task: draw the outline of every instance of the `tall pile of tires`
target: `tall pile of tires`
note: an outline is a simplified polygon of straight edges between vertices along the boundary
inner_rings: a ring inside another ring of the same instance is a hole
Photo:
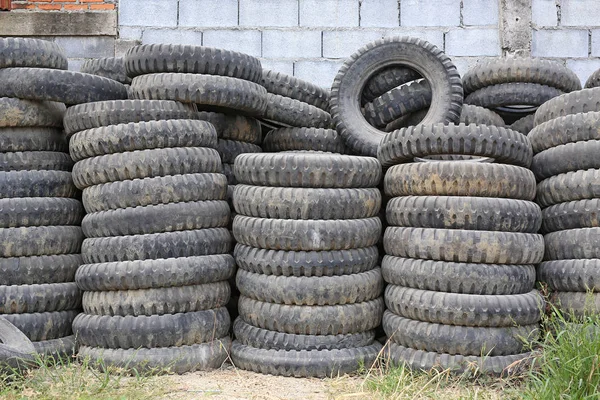
[[[381,222],[377,216],[381,200],[377,186],[381,177],[381,165],[373,158],[306,152],[271,154],[244,154],[236,159],[235,172],[238,183],[234,195],[234,203],[237,214],[232,227],[237,243],[234,254],[238,266],[237,285],[241,293],[238,318],[234,323],[235,340],[231,352],[233,362],[238,368],[276,375],[325,377],[355,371],[362,365],[369,366],[376,358],[382,346],[375,339],[375,328],[380,324],[383,307],[382,291],[383,285],[376,246],[381,232]]]
[[[499,374],[529,356],[525,340],[536,340],[543,301],[535,289],[535,264],[542,260],[544,248],[543,237],[537,233],[541,223],[541,210],[533,201],[535,196],[535,178],[528,168],[532,157],[531,144],[524,135],[506,128],[470,125],[435,124],[405,128],[388,134],[381,142],[379,158],[384,166],[389,166],[384,179],[385,193],[391,197],[386,212],[388,226],[384,235],[385,256],[382,262],[383,277],[388,284],[384,295],[387,308],[383,317],[383,327],[389,339],[387,354],[393,363],[406,364],[412,368],[428,370],[436,367],[464,372],[472,368],[484,373]]]
[[[62,49],[50,42],[32,39],[7,38],[0,40],[0,139],[1,146],[0,177],[0,293],[0,313],[28,336],[38,353],[48,355],[74,354],[74,342],[71,325],[81,306],[81,294],[74,281],[75,272],[81,263],[80,249],[83,236],[80,225],[83,209],[71,176],[72,161],[68,153],[67,141],[62,131],[62,120],[66,106],[89,101],[125,97],[127,92],[120,83],[104,78],[67,70],[67,59]]]
[[[551,298],[567,318],[600,313],[600,296],[596,293],[600,287],[598,277],[598,267],[600,260],[600,192],[598,188],[598,176],[600,169],[598,154],[600,143],[600,87],[573,92],[553,99],[539,108],[535,115],[535,128],[529,133],[535,155],[533,159],[532,169],[538,181],[537,200],[543,211],[542,231],[546,242],[545,261],[538,267],[538,279],[549,287],[552,294]]]

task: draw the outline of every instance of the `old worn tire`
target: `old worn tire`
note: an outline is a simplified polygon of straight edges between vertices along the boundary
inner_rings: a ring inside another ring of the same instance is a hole
[[[271,130],[265,137],[262,144],[263,149],[268,152],[297,151],[319,151],[344,154],[349,154],[349,149],[347,149],[341,137],[335,130],[331,129],[309,128],[282,128]]]
[[[481,163],[441,161],[437,162],[414,163],[394,166],[387,171],[384,180],[385,193],[390,197],[404,196],[464,196],[508,198],[533,201],[536,189],[534,175],[530,170],[521,167],[491,163]]]
[[[13,127],[40,127],[57,128],[62,129],[63,125],[63,117],[66,108],[64,104],[55,102],[44,102],[18,99],[14,98],[2,97],[0,100],[0,128]]]
[[[589,89],[585,89],[565,94],[548,101],[538,108],[535,114],[534,122],[536,126],[553,119],[573,114],[591,112],[596,112],[600,111],[600,88],[593,88]]]
[[[43,198],[36,197],[32,198],[24,198],[0,199],[0,228],[24,227],[33,226],[72,225],[79,225],[83,216],[83,207],[80,201],[74,199],[62,198]]]
[[[262,135],[259,121],[255,118],[234,114],[227,114],[201,111],[195,114],[198,119],[207,121],[212,124],[215,128],[219,139],[233,140],[238,141],[256,144],[260,144]]]
[[[576,292],[555,292],[552,296],[550,301],[558,307],[568,318],[573,317],[578,318],[591,317],[593,318],[600,313],[600,296],[598,293]]]
[[[127,76],[123,57],[104,57],[100,58],[86,59],[81,67],[81,72],[105,77],[119,82],[125,84],[130,84],[132,79]]]
[[[83,234],[79,226],[33,226],[31,227],[5,228],[0,228],[0,257],[16,257],[67,254],[78,253],[80,249],[83,238]]]
[[[215,147],[219,153],[221,157],[222,162],[229,164],[234,164],[235,159],[241,154],[250,153],[258,153],[262,152],[262,148],[260,146],[250,143],[239,141],[220,139]]]
[[[597,127],[600,123],[600,112],[584,112],[556,118],[533,127],[528,136],[532,144],[533,150],[535,154],[539,153],[552,148],[570,143],[581,142],[593,140],[600,140],[600,132]]]
[[[71,173],[67,171],[14,171],[6,172],[0,171],[0,198],[31,197],[74,197],[76,193],[76,189],[72,182]]]
[[[573,229],[554,232],[544,235],[546,245],[544,261],[557,260],[582,259],[591,259],[600,258],[600,228],[596,227],[587,228]]]
[[[561,203],[545,208],[542,212],[543,218],[542,229],[543,233],[549,233],[564,230],[582,228],[590,228],[600,226],[600,199],[586,199],[577,201]]]
[[[385,231],[383,242],[387,254],[399,257],[471,263],[508,264],[535,264],[541,262],[544,254],[544,239],[542,235],[531,233],[522,233],[491,231],[474,231],[454,229],[395,227],[389,226]]]
[[[26,285],[69,282],[74,281],[75,272],[82,263],[80,254],[70,254],[66,255],[0,258],[0,271],[3,285]]]
[[[480,125],[489,125],[499,127],[505,127],[505,123],[501,116],[493,111],[486,108],[468,104],[464,104],[461,112],[460,123],[463,123],[467,125],[473,124]],[[517,129],[513,129],[509,127],[509,129],[515,130],[519,131]]]
[[[531,114],[521,118],[509,126],[509,129],[520,132],[525,135],[528,135],[530,131],[534,128],[534,118],[535,114]],[[532,138],[528,136],[531,139]]]
[[[67,362],[67,360],[71,360],[77,355],[77,344],[75,335],[71,335],[65,337],[43,341],[33,342],[34,347],[39,356],[43,359],[49,360],[52,362]]]
[[[573,171],[595,169],[600,168],[600,161],[596,158],[600,149],[600,140],[589,140],[584,142],[569,143],[551,148],[535,155],[532,163],[531,168],[539,181],[554,176]]]
[[[0,286],[0,314],[37,313],[70,310],[79,308],[81,304],[81,293],[77,286],[74,282],[63,283],[30,285]]]
[[[28,67],[32,67],[67,70],[68,62],[67,57],[63,49],[55,43],[45,40],[30,38],[17,38],[9,37],[0,39],[0,68]]]
[[[536,279],[536,271],[534,265],[486,264],[463,263],[403,258],[385,255],[381,265],[383,278],[388,283],[401,286],[430,291],[483,295],[504,295],[525,293],[531,291],[534,287]]]
[[[68,144],[63,135],[61,129],[51,128],[29,127],[7,127],[0,129],[0,140],[2,144],[2,152],[9,152],[46,151],[57,152],[68,152]]]
[[[537,193],[536,200],[541,207],[546,207],[561,203],[580,200],[589,199],[600,198],[600,188],[597,184],[600,174],[600,169],[591,169],[589,170],[581,170],[553,176],[544,180],[537,185]]]
[[[396,87],[400,86],[412,81],[422,78],[420,74],[411,68],[403,67],[390,67],[382,70],[371,77],[366,83],[363,91],[361,100],[363,105],[373,100]]]
[[[363,113],[368,122],[375,127],[379,128],[383,128],[389,123],[412,113],[429,107],[432,102],[432,91],[429,83],[425,80],[421,80],[394,88],[375,99],[371,102],[364,105]]]
[[[381,166],[376,158],[317,153],[265,153],[261,154],[246,154],[238,157],[234,166],[236,178],[238,183],[253,185],[316,188],[344,188],[377,187],[382,175]]]
[[[600,69],[595,71],[587,78],[587,79],[585,83],[584,88],[592,88],[600,86]]]
[[[37,170],[56,171],[71,171],[74,164],[68,153],[47,151],[28,151],[26,152],[14,152],[0,153],[0,171],[33,171]]]
[[[515,82],[511,82],[484,87],[473,92],[464,98],[465,103],[487,108],[493,108],[516,105],[525,105],[538,106],[553,98],[562,95],[563,91],[553,87],[533,83]]]
[[[267,119],[285,125],[296,127],[330,128],[332,125],[331,117],[329,113],[319,108],[303,102],[276,94],[267,93],[267,106],[262,116]]]
[[[2,316],[9,321],[24,333],[26,334],[28,338],[34,342],[57,339],[67,336],[72,335],[72,324],[75,317],[79,314],[79,310],[68,310],[66,311],[44,312],[13,314],[3,314]]]
[[[292,76],[279,72],[263,69],[260,84],[266,88],[269,93],[291,98],[314,106],[329,112],[329,90]]]
[[[34,359],[35,349],[30,339],[16,327],[0,315],[0,371],[5,372],[12,369],[24,369],[34,365]]]
[[[537,268],[538,280],[548,285],[551,290],[563,292],[586,292],[590,291],[597,292],[600,290],[600,264],[598,259],[573,259],[569,260],[559,260],[542,262]]]
[[[361,112],[361,99],[363,88],[373,74],[365,74],[366,70],[376,72],[391,66],[399,66],[410,67],[419,73],[431,85],[433,102],[426,117],[422,122],[426,124],[458,122],[463,101],[462,83],[456,68],[445,54],[435,46],[423,40],[408,37],[400,38],[395,37],[382,39],[366,45],[350,57],[340,69],[333,82],[330,101],[332,119],[348,147],[358,154],[376,157],[378,144],[385,133],[373,127],[366,121]]]
[[[127,90],[123,84],[106,78],[78,72],[39,68],[7,68],[0,70],[0,96],[17,97],[22,99],[61,102],[69,105],[93,102],[97,101],[123,99],[127,98]]]

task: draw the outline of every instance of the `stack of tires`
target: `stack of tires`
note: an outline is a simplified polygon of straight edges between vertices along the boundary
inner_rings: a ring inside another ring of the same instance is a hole
[[[434,124],[406,128],[390,133],[382,141],[378,156],[384,166],[389,166],[384,181],[385,193],[391,197],[386,210],[388,227],[384,235],[385,256],[382,262],[383,276],[388,285],[385,291],[386,310],[383,319],[383,327],[389,339],[388,354],[392,362],[426,370],[437,367],[463,372],[472,368],[483,373],[500,374],[519,360],[527,359],[529,355],[524,340],[534,340],[537,336],[543,301],[535,289],[535,264],[541,261],[544,249],[543,237],[537,233],[541,223],[541,210],[533,201],[535,194],[535,178],[528,168],[532,157],[531,145],[524,135],[505,128],[472,125]]]
[[[511,129],[527,134],[533,127],[533,115],[538,107],[547,101],[564,93],[581,89],[581,83],[576,74],[565,66],[553,61],[537,59],[508,57],[499,59],[492,59],[477,65],[467,72],[463,78],[463,85],[466,104],[475,105],[491,109],[501,115],[506,124],[512,124]]]
[[[600,259],[600,192],[598,188],[598,176],[600,169],[598,154],[600,143],[600,87],[573,92],[553,99],[539,108],[535,116],[535,128],[529,133],[535,155],[533,159],[532,169],[539,182],[537,189],[537,201],[543,209],[542,231],[546,242],[545,260],[538,268],[538,280],[546,284],[552,293],[551,299],[564,313],[566,318],[600,313],[600,296],[596,293],[600,288],[598,270]]]
[[[72,161],[68,153],[68,146],[62,130],[62,119],[66,105],[126,96],[126,89],[118,82],[82,73],[67,71],[67,59],[62,49],[50,42],[32,39],[8,38],[0,40],[0,142],[1,149],[0,174],[0,257],[0,313],[28,336],[40,354],[59,356],[75,352],[71,324],[81,305],[81,294],[74,281],[75,271],[81,263],[80,249],[83,236],[80,225],[84,211],[71,176]]]
[[[382,346],[375,340],[375,328],[380,325],[383,308],[382,290],[383,286],[376,245],[381,232],[381,224],[378,215],[381,199],[377,185],[381,177],[381,167],[377,159],[332,154],[301,152],[302,153],[246,154],[236,158],[235,171],[238,184],[235,189],[234,202],[237,213],[232,227],[237,243],[234,255],[238,266],[237,285],[241,293],[239,304],[239,317],[234,323],[235,340],[232,349],[232,360],[237,367],[267,374],[302,377],[308,376],[323,377],[356,371],[361,365],[369,366],[376,358]]]
[[[128,85],[131,83],[131,79],[126,72],[124,60],[122,57],[104,57],[106,58],[89,59],[85,60],[81,68],[81,72],[105,77],[119,82]]]
[[[83,190],[83,203],[87,213],[82,222],[85,239],[82,246],[83,265],[77,270],[76,281],[83,292],[83,314],[79,314],[72,325],[80,343],[80,357],[90,359],[101,366],[116,366],[137,370],[169,368],[176,373],[220,367],[226,358],[230,343],[229,337],[230,319],[226,307],[231,292],[228,281],[234,270],[229,229],[229,207],[226,201],[227,181],[222,172],[215,128],[210,123],[196,119],[196,112],[183,104],[164,100],[126,100],[85,104],[67,111],[64,124],[71,135],[70,151],[75,162],[73,176],[76,186]]]

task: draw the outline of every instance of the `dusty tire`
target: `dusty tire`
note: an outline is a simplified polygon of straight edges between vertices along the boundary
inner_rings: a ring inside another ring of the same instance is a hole
[[[371,102],[364,105],[363,113],[368,122],[375,127],[382,128],[391,122],[420,110],[428,108],[432,102],[432,91],[427,81],[424,80],[397,87],[385,93]]]
[[[0,199],[0,228],[24,227],[33,226],[77,225],[79,225],[83,216],[83,208],[81,202],[75,199],[59,198],[15,198],[11,199]]]
[[[18,152],[39,151],[64,152],[68,152],[68,145],[60,129],[44,128],[17,127],[15,128],[10,127],[0,129],[0,141],[3,143],[2,148],[3,152]]]
[[[58,339],[67,336],[72,335],[72,324],[75,317],[79,314],[79,310],[69,310],[65,311],[47,312],[12,314],[4,314],[3,317],[9,321],[25,334],[31,340],[35,342]]]
[[[36,313],[70,310],[79,308],[81,304],[81,293],[74,282],[69,282],[65,283],[47,284],[34,285],[0,286],[0,313],[5,314]]]
[[[600,312],[600,296],[598,293],[574,292],[555,292],[551,298],[551,302],[555,304],[565,315],[572,316],[576,318],[592,317],[598,315]]]
[[[536,201],[542,208],[561,203],[589,199],[600,198],[600,188],[597,184],[600,173],[600,169],[590,169],[571,172],[551,177],[540,182],[537,187],[537,192]]]
[[[596,227],[589,228],[573,229],[549,233],[544,236],[546,247],[544,261],[558,260],[581,259],[591,259],[600,258],[600,228]]]
[[[569,143],[564,145],[560,145],[549,149],[537,154],[534,158],[531,168],[539,181],[554,176],[570,172],[581,170],[597,169],[600,168],[600,161],[598,161],[597,156],[600,149],[600,140],[590,140],[583,142]]]
[[[63,125],[63,116],[65,113],[65,108],[64,104],[55,102],[43,102],[4,97],[0,99],[0,128],[13,127],[49,127],[62,129]]]
[[[420,74],[411,68],[399,67],[389,67],[377,73],[370,78],[365,85],[362,96],[362,103],[365,104],[372,101],[387,92],[397,87],[418,79],[423,78]]]
[[[234,164],[235,159],[241,154],[250,153],[258,153],[262,152],[262,148],[260,146],[250,143],[238,141],[231,140],[219,139],[218,143],[215,147],[219,153],[221,157],[222,162],[228,164]]]
[[[34,348],[41,358],[50,360],[54,362],[61,360],[72,359],[77,354],[77,345],[75,336],[73,335],[60,338],[37,342],[33,342]]]
[[[131,79],[126,74],[124,59],[121,57],[107,57],[103,58],[86,59],[81,67],[81,72],[105,77],[119,82],[125,84],[131,84]]]
[[[474,124],[479,125],[486,125],[500,127],[505,127],[505,123],[503,119],[496,113],[486,108],[468,104],[464,104],[461,112],[460,123],[464,123],[466,125]],[[518,130],[509,127],[509,129]]]
[[[531,114],[521,118],[509,126],[509,129],[520,132],[525,135],[528,135],[530,131],[534,128],[534,118],[535,114]]]
[[[55,171],[71,171],[74,164],[71,158],[67,153],[42,151],[29,151],[27,152],[0,153],[0,171],[32,171],[38,170]]]
[[[596,70],[588,77],[585,83],[584,88],[592,88],[600,86],[600,70]]]
[[[267,119],[274,121],[280,124],[298,127],[330,128],[332,125],[331,117],[329,113],[317,107],[311,105],[291,98],[269,93],[267,95],[267,106],[262,116]]]
[[[600,88],[593,88],[580,90],[562,95],[551,100],[539,107],[535,114],[534,121],[536,126],[553,119],[573,114],[600,111],[599,103],[600,97]]]
[[[76,270],[82,263],[80,254],[69,254],[67,255],[62,255],[27,257],[0,258],[0,271],[3,285],[23,285],[46,284],[69,282],[73,282]]]
[[[297,151],[319,151],[344,154],[348,154],[349,152],[344,143],[341,137],[335,130],[331,129],[303,128],[282,128],[271,130],[265,137],[262,144],[263,149],[268,152]]]
[[[301,102],[306,103],[326,111],[329,111],[329,91],[325,89],[306,81],[278,72],[263,69],[262,73],[261,84],[266,88],[268,92],[297,100]]]
[[[535,154],[539,153],[552,148],[570,143],[581,142],[591,140],[600,140],[600,133],[597,128],[600,120],[600,112],[584,112],[556,118],[533,127],[528,136],[532,144],[533,150]]]
[[[538,280],[548,285],[551,290],[563,292],[586,292],[590,291],[597,292],[600,288],[600,267],[598,259],[586,259],[578,260],[559,260],[542,262],[537,268]]]
[[[495,108],[516,105],[525,105],[538,106],[555,97],[560,96],[564,92],[553,87],[533,83],[514,82],[510,83],[506,83],[489,86],[476,90],[465,97],[465,103],[487,108]]]
[[[549,233],[563,230],[585,228],[590,228],[600,226],[600,199],[589,199],[557,204],[546,208],[542,212],[543,218],[542,229],[543,233]]]
[[[78,253],[80,249],[83,238],[83,234],[79,226],[36,226],[32,227],[6,228],[0,228],[0,257],[17,257],[68,254]]]
[[[197,118],[211,123],[216,128],[218,139],[232,140],[256,144],[260,143],[262,134],[259,121],[254,118],[241,115],[231,114],[227,114],[201,111],[196,114]]]
[[[0,198],[31,197],[75,197],[76,189],[72,182],[71,173],[67,171],[11,171],[9,172],[0,172]]]
[[[52,42],[40,39],[22,38],[2,38],[0,41],[0,68],[29,67],[56,69],[66,70],[68,66],[68,61],[65,53],[60,46]]]

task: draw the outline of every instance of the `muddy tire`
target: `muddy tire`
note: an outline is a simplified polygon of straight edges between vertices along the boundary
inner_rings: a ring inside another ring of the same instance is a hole
[[[538,184],[536,200],[541,207],[546,207],[561,203],[589,199],[600,198],[600,188],[597,184],[600,174],[600,169],[592,169],[590,170],[582,170],[554,176],[544,180]]]
[[[71,173],[66,171],[12,171],[8,172],[0,172],[0,198],[31,197],[74,197],[76,193],[76,189],[72,182]]]
[[[72,225],[79,225],[83,216],[83,208],[81,202],[75,199],[59,198],[15,198],[11,199],[0,199],[0,228],[5,228],[37,226]]]
[[[35,227],[0,228],[0,257],[14,257],[71,254],[79,252],[83,238],[83,234],[79,226],[33,226]]]
[[[60,129],[31,127],[9,127],[0,129],[0,141],[2,141],[2,148],[3,152],[16,152],[39,151],[64,152],[68,152],[68,145]]]
[[[596,227],[589,228],[573,229],[549,233],[544,236],[546,247],[544,260],[548,261],[553,260],[586,259],[591,259],[600,258],[600,246],[597,245],[600,243],[600,228]]]
[[[68,153],[44,151],[29,151],[25,152],[16,152],[0,153],[0,171],[25,171],[32,172],[36,170],[55,171],[71,171],[74,164]]]
[[[552,291],[569,292],[585,292],[592,291],[597,292],[600,288],[600,276],[599,261],[596,259],[585,259],[581,260],[563,260],[547,261],[540,264],[537,269],[539,281],[544,282]]]
[[[29,67],[56,69],[66,70],[68,66],[68,61],[64,50],[58,45],[52,42],[46,40],[26,38],[2,38],[0,41],[0,68]]]
[[[69,282],[73,282],[76,270],[82,262],[80,254],[27,257],[0,258],[0,272],[3,278],[2,281],[3,285],[23,285],[46,284]]]
[[[589,199],[557,204],[546,208],[542,211],[543,219],[542,229],[544,233],[549,233],[564,230],[583,228],[590,228],[600,226],[600,199]]]
[[[79,308],[81,304],[81,293],[74,281],[65,283],[47,284],[34,285],[0,286],[0,313],[5,314],[38,313],[58,311],[71,310]]]
[[[79,310],[69,310],[65,311],[13,314],[4,314],[3,317],[13,324],[20,330],[27,335],[29,339],[35,342],[49,340],[58,339],[67,336],[72,335],[72,324],[75,317],[79,314]]]
[[[0,98],[0,128],[13,127],[40,127],[57,128],[62,129],[63,125],[63,117],[66,108],[64,104],[55,102],[44,102],[16,99],[18,98]]]

